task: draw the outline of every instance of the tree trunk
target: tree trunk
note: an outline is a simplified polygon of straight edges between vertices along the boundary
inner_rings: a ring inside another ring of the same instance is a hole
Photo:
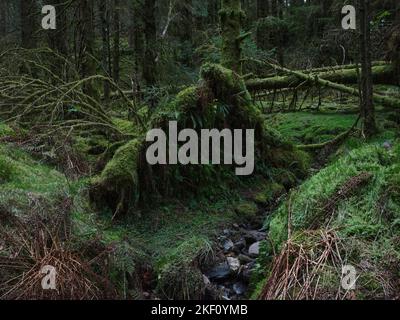
[[[292,74],[292,79],[294,82],[297,77],[298,83],[296,87],[301,86],[303,88],[310,85],[317,85],[322,88],[326,87],[348,94],[359,97],[359,90],[332,81],[326,80],[327,76],[323,78],[319,75],[312,75],[304,73],[305,72],[291,70],[274,64],[268,63],[277,70],[287,73]],[[398,99],[385,96],[377,94],[373,94],[373,101],[381,105],[386,108],[399,110],[400,106],[400,100]],[[266,84],[264,81],[268,79],[263,79],[262,82],[257,85],[254,80],[246,82],[246,87],[249,89],[254,89],[254,85],[260,89],[263,87],[259,84]],[[274,81],[281,82],[287,84],[288,79],[285,77],[274,77],[270,80],[274,79]],[[356,69],[352,72],[358,75]],[[353,70],[344,70],[347,72],[351,72]],[[391,66],[388,67],[392,70],[394,69]],[[289,85],[291,82],[289,79]],[[276,85],[270,82],[270,84]],[[356,83],[357,81],[353,82]]]
[[[114,35],[113,42],[113,78],[116,83],[120,82],[119,81],[120,75],[120,28],[121,30],[120,21],[120,1],[118,0],[114,0],[114,5],[113,26],[113,31]]]
[[[6,15],[7,5],[6,0],[2,0],[1,2],[0,0],[0,39],[6,36],[6,22],[7,24]]]
[[[363,129],[366,136],[371,137],[376,131],[375,113],[373,101],[373,94],[372,71],[370,46],[371,42],[370,37],[370,0],[361,0],[359,3],[360,31],[361,66],[361,98],[360,96],[361,111],[363,118]]]
[[[57,15],[56,26],[56,30],[47,30],[46,32],[48,36],[48,44],[51,49],[67,58],[68,54],[68,43],[67,20],[67,9],[65,4],[65,0],[46,0],[47,4],[55,6]]]
[[[188,54],[189,52],[189,47],[191,47],[193,43],[193,30],[194,18],[193,13],[192,0],[181,0],[181,7],[178,9],[181,15],[181,19],[180,26],[181,28],[179,32],[180,34],[181,46],[184,50],[183,55],[181,52],[180,56],[184,58],[182,58],[182,63],[187,66],[192,66],[194,61],[192,56]],[[198,22],[200,21],[195,21]]]
[[[247,88],[251,91],[264,90],[276,90],[288,88],[296,88],[304,82],[304,79],[297,77],[294,75],[285,75],[283,76],[276,76],[263,79],[253,79],[246,81]],[[324,71],[324,69],[316,74],[310,76],[311,80],[317,76],[320,79],[342,84],[358,84],[358,74],[356,66],[352,68],[347,68],[345,65],[343,69],[335,69],[332,71]],[[372,68],[372,72],[373,82],[377,84],[396,84],[394,68],[390,65],[382,65],[378,64]],[[305,74],[310,74],[310,71],[298,71]]]
[[[101,23],[102,47],[102,68],[107,77],[111,75],[111,71],[109,68],[109,51],[108,49],[110,44],[109,33],[110,22],[109,15],[109,9],[107,5],[107,0],[99,0],[99,11]],[[110,94],[110,85],[108,81],[104,81],[103,85],[104,97],[105,100],[109,100]]]
[[[144,13],[143,11],[144,19],[144,28],[145,42],[146,42],[144,59],[143,63],[143,77],[147,85],[151,86],[156,83],[156,45],[156,33],[155,6],[155,0],[144,0]]]
[[[212,25],[214,25],[218,23],[218,17],[219,5],[219,1],[217,0],[208,0],[208,9],[207,7],[208,13],[208,23]]]
[[[238,74],[242,74],[242,65],[241,61],[242,55],[241,44],[242,40],[240,35],[241,31],[241,21],[244,17],[244,13],[241,8],[241,0],[222,0],[222,9],[220,10],[220,14],[222,34],[222,41],[221,62],[224,67],[234,70]]]
[[[93,60],[94,55],[95,39],[94,16],[94,4],[93,0],[81,0],[78,2],[79,28],[79,49],[80,73],[82,78],[85,78],[95,74],[96,72],[96,66],[94,58]],[[93,97],[98,98],[94,88],[93,83],[89,82],[85,82],[84,89],[85,93]]]
[[[36,23],[35,14],[37,11],[36,0],[20,0],[20,8],[21,30],[21,46],[26,49],[32,49],[36,47],[35,33],[35,29]]]
[[[271,15],[275,17],[278,17],[278,0],[271,0],[271,4],[270,11]]]
[[[257,0],[257,21],[260,22],[270,14],[270,7],[269,0]],[[268,33],[264,33],[264,28],[257,28],[256,38],[257,44],[258,47],[264,50],[268,50]]]

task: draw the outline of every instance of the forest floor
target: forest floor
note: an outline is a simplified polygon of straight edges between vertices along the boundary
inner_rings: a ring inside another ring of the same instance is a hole
[[[284,289],[279,285],[288,280],[295,282],[304,276],[304,265],[289,276],[281,272],[276,258],[285,250],[288,236],[295,243],[300,237],[305,244],[317,247],[318,238],[313,231],[332,233],[338,238],[336,246],[346,243],[347,247],[340,248],[341,262],[352,264],[362,271],[356,293],[356,298],[372,298],[395,297],[399,293],[400,242],[398,237],[400,224],[400,156],[399,131],[400,119],[398,114],[378,109],[377,117],[381,133],[368,142],[354,134],[343,144],[331,152],[322,169],[314,162],[307,181],[292,181],[284,188],[282,184],[255,177],[220,193],[202,194],[183,200],[169,200],[142,208],[136,215],[111,222],[111,212],[97,212],[90,206],[88,192],[89,176],[71,180],[47,161],[51,154],[43,155],[18,142],[18,129],[0,123],[0,211],[11,212],[23,221],[33,214],[50,215],[65,212],[70,215],[70,230],[73,248],[85,247],[94,241],[112,255],[106,272],[112,284],[116,287],[121,298],[201,298],[208,297],[225,299],[298,297],[299,289],[296,284]],[[325,142],[348,130],[357,118],[355,101],[330,97],[325,99],[319,110],[308,110],[267,115],[271,124],[285,137],[300,145]],[[352,298],[349,292],[338,291],[339,280],[335,281],[338,270],[333,269],[339,258],[331,251],[322,269],[306,275],[317,298],[328,297]],[[329,202],[349,180],[366,171],[373,176],[364,188],[358,187],[343,198],[339,196],[333,204]],[[313,217],[320,215],[321,207],[330,209],[319,226],[312,226]],[[399,94],[392,88],[378,86],[377,91],[393,94]],[[299,297],[310,298],[309,292]],[[292,259],[300,257],[298,251]]]

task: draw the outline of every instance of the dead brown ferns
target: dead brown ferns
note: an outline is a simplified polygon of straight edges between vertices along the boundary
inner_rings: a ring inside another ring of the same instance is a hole
[[[84,257],[85,250],[74,248],[70,245],[69,237],[68,210],[70,206],[70,200],[64,198],[57,206],[57,210],[63,214],[54,212],[45,216],[40,212],[44,207],[37,198],[27,219],[18,218],[4,208],[0,208],[0,299],[17,299],[30,300],[51,299],[82,300],[101,299],[115,297],[115,291],[106,277],[106,269],[104,263],[107,259],[108,253],[106,249],[97,252],[89,259]],[[42,286],[43,278],[47,275],[42,273],[44,266],[52,266],[56,272],[55,290],[48,289],[44,290]]]
[[[337,273],[342,265],[341,244],[339,237],[334,230],[319,230],[317,231],[305,231],[290,238],[286,243],[279,254],[273,261],[271,274],[260,296],[261,299],[270,300],[280,299],[289,300],[313,300],[320,296],[319,287],[322,275],[322,270],[328,267],[332,268],[332,272]],[[340,274],[337,274],[337,279],[340,279]]]

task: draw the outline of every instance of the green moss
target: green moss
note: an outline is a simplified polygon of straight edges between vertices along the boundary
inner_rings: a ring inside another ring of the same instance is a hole
[[[236,206],[235,210],[238,216],[242,219],[247,220],[251,220],[257,217],[259,210],[256,204],[252,202],[243,202]]]
[[[374,296],[373,291],[380,296],[382,292],[382,283],[377,281],[379,272],[394,272],[393,261],[400,261],[400,250],[396,238],[400,229],[400,188],[399,142],[395,142],[393,147],[388,150],[382,147],[382,139],[369,144],[365,144],[343,155],[304,183],[287,198],[289,199],[275,211],[271,220],[267,220],[269,242],[273,246],[266,254],[267,256],[279,251],[283,243],[287,240],[288,228],[288,210],[291,209],[291,230],[294,237],[309,229],[311,221],[320,210],[322,205],[347,181],[363,172],[370,172],[373,176],[367,185],[354,191],[351,196],[344,199],[339,199],[330,218],[329,228],[335,228],[346,245],[344,249],[350,264],[357,266],[367,261],[373,270],[370,279],[360,280],[360,293],[363,297]],[[320,286],[329,291],[328,273],[326,273]],[[312,244],[303,238],[295,238],[304,245],[312,248]],[[331,290],[336,290],[333,285]],[[257,260],[261,263],[261,257]]]
[[[116,126],[123,134],[130,135],[136,135],[138,134],[137,130],[137,126],[131,121],[118,118],[113,118],[113,121]]]
[[[318,212],[320,205],[328,200],[336,190],[352,177],[356,176],[362,172],[373,172],[375,177],[373,184],[368,188],[369,192],[368,197],[364,192],[363,197],[358,197],[353,204],[350,198],[343,209],[347,211],[345,223],[346,221],[348,227],[347,231],[352,232],[356,231],[351,226],[352,217],[357,220],[353,225],[358,225],[366,218],[364,225],[368,231],[374,224],[368,216],[374,217],[374,214],[369,214],[374,207],[373,203],[377,201],[382,190],[382,186],[385,179],[385,172],[388,166],[390,167],[394,160],[389,152],[380,147],[374,145],[370,145],[353,151],[346,156],[341,158],[323,170],[303,184],[295,194],[292,200],[292,224],[295,229],[300,229],[307,228],[310,221],[312,221],[314,213]],[[274,243],[280,243],[285,237],[279,234],[286,234],[287,206],[283,205],[277,212],[275,217],[271,222],[271,236]],[[364,214],[360,217],[360,208],[361,204],[365,209]],[[365,226],[369,223],[370,227]]]
[[[241,63],[241,56],[242,52],[241,47],[241,41],[239,38],[241,31],[241,23],[245,17],[245,13],[241,8],[241,0],[223,0],[221,9],[219,12],[221,22],[222,36],[221,63],[226,67],[234,70],[238,73],[242,72]]]
[[[276,199],[281,195],[285,193],[285,189],[281,184],[274,182],[270,183],[268,183],[262,190],[255,194],[254,198],[255,202],[259,204],[264,205],[272,203],[272,201]]]
[[[26,153],[13,146],[0,145],[0,206],[6,207],[12,212],[18,215],[24,215],[32,209],[32,199],[38,199],[47,206],[51,207],[59,198],[59,195],[68,193],[68,186],[63,175],[55,170],[35,160]]]
[[[132,140],[123,146],[118,149],[113,158],[106,166],[101,175],[100,180],[102,184],[112,184],[122,186],[128,185],[135,186],[137,185],[138,177],[137,167],[139,158],[139,153],[141,149],[142,145],[142,141],[134,139],[136,140]]]
[[[267,281],[267,279],[265,276],[264,278],[257,282],[254,289],[251,293],[250,300],[258,300],[260,296],[261,295],[265,285]]]
[[[159,271],[157,291],[164,297],[168,299],[182,299],[186,300],[193,299],[201,299],[204,294],[205,286],[202,274],[199,268],[199,266],[207,262],[213,256],[212,245],[208,239],[196,236],[184,242],[174,249],[159,262]]]
[[[3,123],[0,122],[0,137],[11,136],[13,136],[15,133],[13,129],[7,125]]]
[[[12,178],[15,173],[15,169],[12,162],[7,158],[1,155],[0,156],[0,184],[4,183],[5,182],[9,182]]]
[[[294,114],[290,113],[285,113],[279,114],[270,119],[270,124],[280,132],[284,136],[294,141],[298,144],[314,144],[326,142],[331,140],[336,136],[348,130],[353,125],[357,118],[357,115],[332,113],[332,114],[298,112]]]

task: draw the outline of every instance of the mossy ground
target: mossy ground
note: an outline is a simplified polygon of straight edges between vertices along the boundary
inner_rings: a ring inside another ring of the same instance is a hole
[[[400,285],[395,281],[400,263],[400,247],[398,241],[400,204],[398,184],[400,165],[400,141],[396,125],[386,127],[387,114],[383,113],[378,115],[381,132],[371,140],[366,141],[357,137],[351,137],[331,156],[328,165],[291,192],[287,199],[265,222],[269,240],[263,244],[263,253],[258,260],[257,274],[253,282],[253,298],[257,298],[270,272],[269,268],[273,254],[278,252],[288,236],[288,212],[291,211],[291,233],[296,234],[308,229],[314,216],[319,212],[321,206],[349,179],[363,172],[370,172],[374,176],[367,185],[355,191],[350,197],[340,200],[328,221],[320,221],[323,228],[335,228],[346,245],[346,258],[348,264],[353,264],[361,275],[357,283],[356,297],[360,299],[394,297]],[[324,142],[347,130],[354,122],[357,116],[349,114],[333,114],[324,112],[320,114],[302,113],[288,113],[275,116],[275,126],[282,134],[296,140],[299,144]],[[326,294],[335,292],[340,284],[340,279],[333,280],[326,274],[319,286],[324,287]],[[324,272],[329,273],[327,268]]]
[[[295,164],[292,160],[288,149],[276,149],[270,160],[284,166],[259,170],[269,175],[270,179],[229,180],[230,188],[225,184],[227,180],[220,176],[222,185],[210,184],[208,191],[178,200],[166,200],[153,207],[149,205],[135,211],[135,215],[123,217],[118,221],[110,222],[113,212],[101,209],[100,216],[89,203],[88,188],[91,183],[90,179],[69,180],[61,173],[24,152],[14,145],[2,142],[0,146],[0,205],[12,208],[15,213],[23,213],[32,195],[51,200],[61,193],[73,198],[72,221],[74,238],[77,243],[95,239],[114,249],[110,277],[119,289],[121,296],[127,298],[142,298],[143,270],[150,270],[160,298],[199,298],[204,288],[199,267],[212,253],[213,241],[223,228],[235,222],[250,220],[260,213],[260,208],[271,205],[271,199],[282,195],[300,182],[298,172],[307,170],[312,157],[300,151]],[[361,286],[357,293],[360,298],[384,296],[384,284],[379,280],[380,273],[398,266],[400,251],[398,244],[400,202],[399,144],[396,131],[396,122],[389,120],[388,114],[378,112],[381,134],[368,142],[352,136],[332,155],[330,164],[291,193],[292,223],[295,232],[306,229],[310,217],[318,206],[349,178],[365,170],[373,174],[372,182],[348,199],[339,203],[331,226],[338,228],[343,239],[348,240],[352,262],[358,264],[367,261],[370,268],[362,273],[360,280]],[[298,112],[269,116],[268,121],[279,141],[292,140],[299,144],[326,142],[347,130],[355,121],[356,115],[349,113],[340,114],[327,111],[319,113]],[[287,234],[287,202],[266,220],[270,238],[276,249],[285,241]],[[270,243],[264,243],[261,248],[262,255],[258,262],[253,285],[254,291],[252,296],[256,297],[266,279],[272,250]],[[195,91],[190,87],[176,98],[188,102],[179,104],[190,107]],[[93,146],[87,138],[76,142],[82,154],[88,154]],[[131,124],[115,119],[116,123],[125,133],[134,135]],[[0,123],[0,138],[14,134],[10,127]],[[95,144],[105,150],[110,147],[109,142],[100,137]],[[110,165],[122,170],[105,170],[102,174],[123,172],[128,168],[121,168],[113,161]],[[129,172],[121,173],[124,179],[134,179]],[[251,196],[243,196],[242,189],[253,191]],[[197,121],[195,115],[186,119],[192,124]],[[129,144],[116,153],[123,156]],[[382,145],[388,141],[392,146],[388,150]],[[326,280],[325,286],[329,287],[334,282]],[[216,175],[211,171],[210,178]],[[181,116],[175,113],[171,117]]]
[[[7,208],[9,208],[13,211],[22,213],[29,204],[29,199],[44,197],[52,200],[57,193],[68,192],[68,183],[64,176],[59,172],[48,166],[41,164],[33,159],[27,153],[5,145],[0,145],[0,204]]]
[[[142,298],[143,282],[142,274],[148,269],[157,288],[157,292],[160,297],[185,299],[192,298],[200,298],[204,290],[204,284],[199,265],[207,263],[207,259],[213,255],[214,239],[220,234],[221,230],[235,222],[244,221],[257,215],[258,209],[254,202],[245,201],[240,189],[248,189],[252,186],[260,185],[262,191],[266,182],[262,179],[255,179],[244,183],[237,189],[224,192],[217,186],[205,194],[190,197],[185,200],[167,200],[154,207],[150,205],[136,210],[136,215],[125,217],[117,221],[111,222],[112,211],[104,209],[99,213],[89,202],[88,191],[91,184],[91,178],[82,178],[78,180],[70,180],[59,172],[11,144],[3,143],[0,147],[0,205],[9,208],[16,213],[25,214],[33,197],[42,198],[48,206],[60,195],[73,199],[73,206],[71,210],[72,236],[75,246],[96,241],[113,250],[110,268],[110,277],[123,298]],[[10,135],[13,131],[6,129],[3,134]]]

